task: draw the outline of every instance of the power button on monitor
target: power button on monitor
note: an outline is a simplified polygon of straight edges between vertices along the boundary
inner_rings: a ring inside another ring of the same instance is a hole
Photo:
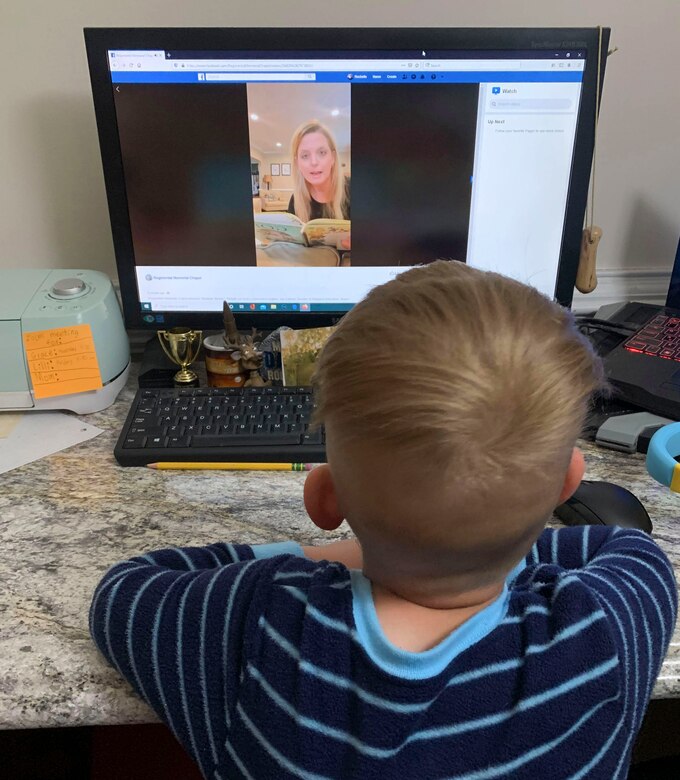
[[[79,297],[85,294],[89,291],[89,287],[82,279],[76,278],[66,278],[58,281],[53,285],[49,293],[50,297],[58,299],[71,299]]]

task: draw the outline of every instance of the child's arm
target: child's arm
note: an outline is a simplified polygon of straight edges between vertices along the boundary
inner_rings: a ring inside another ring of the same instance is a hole
[[[543,579],[553,577],[557,567],[563,571],[561,576],[566,579],[576,577],[597,592],[604,607],[616,610],[617,599],[629,612],[634,622],[651,622],[654,635],[662,638],[665,652],[676,622],[677,610],[677,586],[673,568],[665,554],[646,532],[618,527],[584,526],[560,529],[545,529],[531,550],[525,562],[532,568],[530,577],[538,589]]]
[[[545,529],[531,549],[526,559],[527,565],[554,564],[566,570],[583,570],[593,566],[600,566],[612,552],[625,556],[634,566],[639,566],[643,560],[647,560],[675,584],[673,569],[665,554],[648,533],[637,530],[613,526],[581,526],[556,529]]]
[[[518,585],[540,591],[544,584],[554,612],[575,608],[570,588],[585,585],[594,596],[617,648],[622,681],[631,728],[638,729],[675,627],[677,615],[677,587],[673,569],[665,554],[649,535],[641,531],[617,527],[585,526],[544,531],[527,558],[528,569],[518,576]],[[598,616],[591,613],[591,620]]]
[[[302,548],[304,555],[308,558],[315,561],[327,560],[333,562],[338,562],[343,564],[349,569],[361,569],[363,564],[361,547],[356,539],[349,540],[340,540],[325,545],[317,546],[306,546]]]
[[[225,743],[231,713],[236,704],[245,651],[250,634],[248,619],[257,603],[258,595],[274,577],[277,564],[255,559],[290,552],[301,556],[301,547],[294,542],[257,546],[216,544],[201,548],[173,548],[156,551],[121,562],[107,572],[95,590],[90,611],[90,632],[100,651],[171,729],[188,752],[198,761],[206,777],[210,774],[211,745]]]

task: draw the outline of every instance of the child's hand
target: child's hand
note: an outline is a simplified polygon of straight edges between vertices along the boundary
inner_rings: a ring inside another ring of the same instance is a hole
[[[350,250],[351,248],[351,234],[345,238],[341,239],[340,243],[340,247],[345,250]]]
[[[302,547],[304,553],[307,558],[317,561],[325,560],[342,563],[349,569],[362,569],[363,561],[361,547],[356,539],[342,540],[319,546],[306,546]]]

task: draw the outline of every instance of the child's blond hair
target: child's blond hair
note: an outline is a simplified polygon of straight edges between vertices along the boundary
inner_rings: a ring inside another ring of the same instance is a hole
[[[407,464],[413,478],[402,500],[415,496],[421,483],[428,492],[417,500],[426,501],[437,484],[478,513],[503,509],[504,503],[526,498],[525,505],[507,507],[507,516],[525,514],[529,523],[537,523],[536,513],[550,513],[550,508],[532,493],[539,480],[563,480],[573,446],[581,430],[591,393],[604,386],[602,367],[585,337],[576,329],[572,314],[533,288],[496,273],[485,272],[455,261],[439,261],[401,273],[393,280],[372,290],[342,321],[321,352],[315,375],[318,421],[324,421],[333,438],[333,449],[358,462],[361,449],[370,448],[371,455],[361,468],[371,468],[381,460]],[[418,543],[418,534],[427,536],[433,545],[457,544],[455,528],[447,529],[439,517],[427,520],[426,506],[417,528],[410,529],[410,543]],[[400,512],[385,496],[386,516],[374,519],[391,535],[390,516]],[[517,534],[522,534],[522,520],[517,520]],[[504,555],[499,551],[498,561],[502,569]],[[435,472],[438,481],[426,480]],[[396,533],[403,532],[403,519]]]

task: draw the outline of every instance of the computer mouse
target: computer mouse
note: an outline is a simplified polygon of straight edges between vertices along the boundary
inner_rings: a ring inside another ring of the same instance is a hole
[[[648,533],[652,532],[652,524],[646,509],[635,495],[624,487],[608,482],[583,480],[573,495],[554,510],[554,514],[567,526],[583,525],[595,525],[618,526],[640,529]]]

